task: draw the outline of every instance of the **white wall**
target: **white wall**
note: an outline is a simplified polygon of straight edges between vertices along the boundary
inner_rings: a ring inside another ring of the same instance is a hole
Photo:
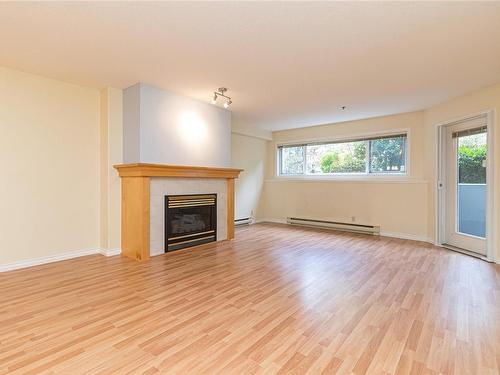
[[[265,166],[267,147],[267,140],[251,136],[239,134],[233,132],[232,137],[232,167],[244,169],[235,183],[235,219],[259,216],[258,208],[263,189],[265,170]]]
[[[8,263],[74,251],[98,249],[99,239],[99,91],[0,67],[0,159],[2,163],[2,173],[0,187],[0,264]]]
[[[224,109],[213,105],[165,91],[152,86],[140,83],[124,90],[124,159],[126,163],[135,162],[156,163],[180,165],[227,167],[231,166],[231,113]]]

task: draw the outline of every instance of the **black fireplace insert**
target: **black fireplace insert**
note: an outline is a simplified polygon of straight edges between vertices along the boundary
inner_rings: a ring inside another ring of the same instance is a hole
[[[216,241],[217,231],[217,194],[198,194],[196,195],[173,195],[165,196],[165,252],[176,250],[206,243]]]

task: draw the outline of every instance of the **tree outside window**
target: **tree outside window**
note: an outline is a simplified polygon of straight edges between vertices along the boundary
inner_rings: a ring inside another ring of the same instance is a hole
[[[486,184],[486,166],[484,163],[487,156],[487,141],[486,133],[481,133],[460,137],[458,139],[458,161],[459,183],[482,184]]]

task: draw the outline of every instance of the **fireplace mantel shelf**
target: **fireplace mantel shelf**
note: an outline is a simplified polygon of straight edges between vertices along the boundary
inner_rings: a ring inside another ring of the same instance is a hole
[[[149,259],[150,253],[150,178],[161,177],[211,179],[225,179],[227,184],[227,200],[226,204],[227,216],[227,239],[232,240],[234,236],[234,180],[240,175],[241,169],[209,167],[203,167],[172,165],[140,163],[113,165],[121,177],[122,195],[122,213],[121,238],[122,255],[141,261]]]
[[[133,163],[131,164],[126,164],[114,165],[114,168],[117,169],[120,177],[170,177],[193,178],[218,178],[233,179],[238,177],[242,169],[227,168],[209,167],[188,166],[159,164],[139,163]]]

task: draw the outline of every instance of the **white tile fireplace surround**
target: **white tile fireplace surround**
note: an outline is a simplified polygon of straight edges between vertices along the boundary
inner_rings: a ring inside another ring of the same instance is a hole
[[[165,222],[165,195],[210,194],[217,194],[217,241],[227,240],[227,184],[225,180],[217,179],[205,179],[152,177],[150,184],[150,256],[160,255],[164,253],[165,245],[165,232],[164,228]]]

